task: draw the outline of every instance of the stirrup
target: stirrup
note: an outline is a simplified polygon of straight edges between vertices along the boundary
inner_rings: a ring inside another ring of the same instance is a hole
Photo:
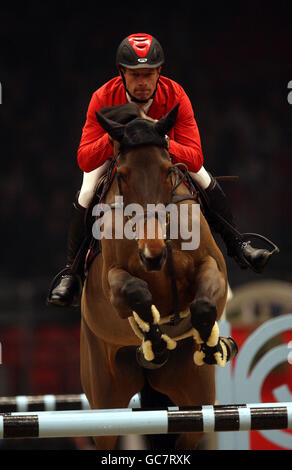
[[[259,234],[253,233],[243,233],[242,236],[241,241],[242,245],[251,245],[251,243],[250,239],[253,238],[259,239],[263,241],[273,249],[269,250],[268,248],[260,248],[265,251],[266,251],[266,259],[264,263],[261,267],[258,267],[249,262],[245,257],[242,261],[242,259],[238,259],[238,262],[240,266],[242,262],[243,261],[244,265],[241,267],[244,269],[249,268],[258,274],[262,272],[264,268],[273,254],[278,253],[280,251],[278,247],[271,241],[265,237]]]
[[[64,268],[59,272],[56,275],[53,279],[49,288],[48,294],[46,300],[46,305],[48,306],[52,305],[52,301],[51,303],[50,300],[52,292],[63,275],[69,274],[74,276],[78,282],[79,286],[79,293],[77,297],[79,299],[82,292],[83,284],[81,277],[76,273],[73,273],[71,267],[68,266]],[[79,302],[73,302],[71,306],[67,306],[71,308],[76,308],[80,307],[80,306]]]
[[[279,253],[280,251],[277,245],[266,237],[262,235],[255,233],[242,233],[241,236],[242,240],[245,241],[249,240],[251,238],[256,238],[261,240],[268,244],[272,249],[271,251],[267,250],[270,254],[270,258],[273,254]]]
[[[243,270],[249,268],[258,274],[260,274],[273,254],[279,252],[279,248],[272,242],[262,235],[250,233],[245,233],[239,238],[238,236],[237,240],[238,244],[242,248],[247,245],[254,250],[262,251],[266,253],[264,262],[261,264],[254,264],[242,253],[238,252],[233,254],[229,253],[229,256],[233,257],[234,259]],[[250,238],[254,238],[258,238],[265,241],[268,245],[274,247],[271,251],[266,248],[256,248],[252,247],[251,243]]]
[[[219,214],[217,213],[213,213],[212,216],[216,215],[215,216],[220,222],[224,224],[227,229],[234,234],[237,239],[243,242],[245,242],[251,238],[256,238],[261,240],[268,244],[270,248],[272,248],[271,252],[267,249],[268,250],[270,254],[270,258],[273,254],[279,253],[280,251],[277,245],[266,237],[262,235],[255,233],[244,233],[242,234],[234,227],[224,218]]]

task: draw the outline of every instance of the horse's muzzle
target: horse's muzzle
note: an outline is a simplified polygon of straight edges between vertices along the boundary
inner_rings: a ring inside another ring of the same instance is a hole
[[[138,251],[140,259],[142,263],[147,271],[157,271],[161,270],[166,260],[167,253],[166,246],[163,246],[162,250],[161,251],[156,257],[146,256],[144,252],[140,249]]]

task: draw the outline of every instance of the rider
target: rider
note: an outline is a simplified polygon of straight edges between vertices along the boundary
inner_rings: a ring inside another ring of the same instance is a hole
[[[244,241],[232,230],[235,226],[227,199],[218,183],[203,167],[203,157],[199,133],[190,101],[182,87],[172,80],[161,75],[162,64],[164,63],[164,54],[160,43],[150,34],[132,34],[123,40],[117,49],[116,64],[120,74],[106,83],[94,93],[90,102],[77,156],[79,165],[83,172],[83,184],[74,204],[68,237],[67,258],[66,267],[53,290],[49,293],[48,302],[60,306],[71,306],[80,287],[78,277],[83,263],[78,262],[81,246],[85,236],[84,215],[94,196],[100,176],[105,173],[110,160],[113,156],[112,140],[97,121],[95,112],[105,107],[133,102],[138,104],[149,117],[157,120],[167,114],[176,104],[180,103],[176,124],[167,137],[169,152],[174,163],[179,162],[186,164],[194,179],[207,196],[209,210],[215,217],[212,226],[222,237],[226,245],[228,255],[234,258],[242,268],[250,268],[259,273],[263,270],[270,256],[269,250],[253,248],[250,241]],[[230,224],[223,223],[221,217]]]

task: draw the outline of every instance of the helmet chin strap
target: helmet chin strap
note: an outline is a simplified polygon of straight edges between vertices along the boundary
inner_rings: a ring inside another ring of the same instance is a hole
[[[154,97],[156,93],[159,80],[160,76],[160,72],[156,83],[155,89],[152,95],[147,99],[142,100],[135,97],[131,94],[127,88],[124,73],[121,67],[119,67],[119,71],[121,75],[123,83],[125,90],[131,99],[131,101],[137,103],[144,104],[148,103],[149,100],[154,99]]]

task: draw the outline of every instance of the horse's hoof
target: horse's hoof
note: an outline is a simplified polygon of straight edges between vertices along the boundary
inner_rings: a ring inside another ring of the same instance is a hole
[[[160,357],[156,357],[154,360],[150,361],[146,360],[144,356],[143,351],[141,347],[136,348],[136,357],[138,364],[142,367],[146,369],[158,369],[165,365],[169,358],[169,352],[167,349]]]

